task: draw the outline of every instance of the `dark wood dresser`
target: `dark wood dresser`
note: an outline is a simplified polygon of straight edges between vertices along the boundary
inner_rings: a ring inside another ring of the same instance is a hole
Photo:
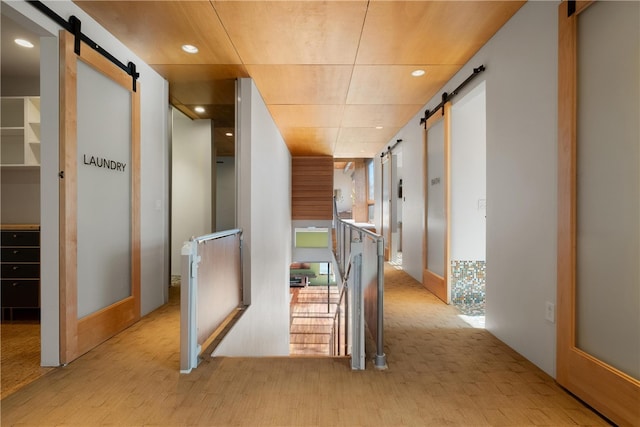
[[[14,314],[14,309],[24,309],[39,310],[40,306],[40,226],[32,224],[4,224],[0,226],[1,234],[1,276],[1,297],[2,319],[5,319],[5,314],[8,310],[9,320],[13,320]],[[39,315],[39,311],[34,314]]]

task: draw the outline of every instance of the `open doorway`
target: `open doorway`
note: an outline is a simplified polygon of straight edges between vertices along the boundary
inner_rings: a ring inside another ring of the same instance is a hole
[[[38,33],[35,28],[24,25],[10,9],[3,6],[1,20],[1,78],[2,86],[0,166],[1,176],[1,191],[0,216],[2,224],[2,288],[1,295],[2,373],[2,398],[41,376],[50,369],[41,367],[41,333],[40,250],[41,208],[40,161],[40,38],[45,32]]]
[[[189,101],[188,105],[180,105],[171,108],[171,277],[171,282],[175,287],[180,283],[181,259],[180,254],[183,243],[193,237],[232,229],[236,227],[236,128],[236,81],[231,79],[217,81],[211,93],[183,94]]]
[[[477,327],[484,327],[486,274],[486,124],[485,83],[481,82],[477,86],[454,102],[451,111],[451,166],[450,177],[451,208],[450,221],[451,230],[450,245],[450,302],[461,311],[461,315],[469,323]]]
[[[370,174],[374,171],[369,166],[373,164],[371,159],[355,158],[357,159],[342,159],[334,161],[334,174],[333,178],[335,206],[337,215],[340,219],[351,221],[372,226],[373,222],[373,186],[368,184],[372,181],[373,176]]]
[[[444,103],[441,114],[434,115],[427,121],[424,134],[426,150],[425,163],[425,233],[423,285],[445,303],[455,305],[461,312],[461,316],[473,326],[484,327],[484,317],[486,278],[486,97],[485,82],[480,83],[460,97],[452,105],[451,101]]]
[[[333,337],[340,328],[336,328],[336,321],[345,322],[343,318],[338,319],[339,304],[341,303],[334,268],[331,262],[295,262],[290,265],[290,356],[306,355],[323,356],[333,356],[333,351],[334,346]]]
[[[398,139],[394,145],[389,147],[387,151],[381,156],[381,229],[380,234],[385,238],[385,259],[392,265],[400,269],[402,268],[402,221],[404,198],[402,186],[403,175],[402,166],[402,140]]]
[[[391,225],[390,232],[390,252],[389,263],[398,268],[402,269],[402,233],[403,211],[404,200],[403,189],[402,145],[398,143],[392,150],[391,167],[391,177],[390,181],[391,187],[390,213],[391,215],[390,219]]]

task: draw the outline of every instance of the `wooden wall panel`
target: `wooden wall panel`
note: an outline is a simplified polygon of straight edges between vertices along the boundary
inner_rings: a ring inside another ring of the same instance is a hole
[[[353,219],[357,222],[368,222],[368,206],[366,189],[367,191],[366,166],[363,159],[356,159],[354,162],[354,173],[353,178],[355,191],[353,205]]]
[[[333,158],[328,156],[321,157],[292,157],[292,220],[329,220],[333,218]]]

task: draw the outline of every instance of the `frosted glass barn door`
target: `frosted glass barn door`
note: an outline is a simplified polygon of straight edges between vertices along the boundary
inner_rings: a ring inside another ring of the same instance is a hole
[[[450,264],[449,249],[450,223],[449,219],[450,151],[450,113],[451,103],[446,103],[444,107],[444,115],[437,113],[428,120],[425,135],[426,155],[425,164],[425,231],[423,283],[426,288],[446,303],[450,301],[449,278]]]
[[[384,256],[386,261],[388,261],[390,257],[391,225],[391,168],[391,151],[381,158],[381,204],[382,208],[381,219],[381,234],[384,239]]]
[[[64,31],[61,35],[61,87],[60,190],[61,222],[60,227],[61,243],[60,264],[61,362],[68,363],[138,320],[140,316],[139,178],[139,83],[134,93],[130,76],[87,46],[83,44],[79,56],[74,53],[74,38]]]
[[[559,174],[558,317],[557,380],[562,385],[618,425],[640,425],[640,124],[640,2],[563,2],[559,8]]]

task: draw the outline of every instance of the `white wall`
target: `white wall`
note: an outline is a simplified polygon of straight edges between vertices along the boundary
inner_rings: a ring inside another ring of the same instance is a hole
[[[486,81],[487,147],[487,226],[487,290],[486,325],[488,330],[549,374],[555,375],[555,325],[544,320],[545,301],[556,302],[557,172],[557,2],[529,2],[458,72],[392,140],[403,139],[404,166],[407,172],[403,182],[406,195],[404,222],[403,263],[405,270],[415,278],[421,280],[424,213],[422,179],[424,175],[423,160],[422,128],[418,123],[426,108],[432,108],[439,103],[442,91],[451,91],[472,73],[473,68],[483,64],[488,68],[458,96],[462,96],[482,81]]]
[[[20,77],[6,76],[8,77],[2,76],[0,92],[4,96],[40,96],[40,81],[39,77],[28,76]]]
[[[207,234],[213,232],[212,217],[211,120],[192,120],[175,108],[172,111],[173,122],[172,143],[172,193],[171,220],[172,224],[171,243],[171,275],[181,275],[181,250],[183,243],[191,238]]]
[[[483,80],[474,89],[464,96],[455,98],[451,110],[451,183],[451,212],[450,217],[451,225],[450,260],[469,261],[485,261],[486,257],[486,112],[485,84]]]
[[[168,158],[167,113],[168,85],[166,81],[72,2],[66,1],[47,2],[47,5],[66,20],[73,14],[82,21],[82,31],[124,63],[131,61],[135,63],[140,74],[141,102],[141,311],[144,315],[166,302],[168,279],[167,274],[168,252],[166,245],[168,238]],[[59,364],[58,333],[58,224],[58,157],[58,98],[57,36],[60,29],[55,23],[23,0],[3,3],[3,9],[22,15],[22,19],[37,24],[49,37],[41,48],[41,54],[45,61],[41,65],[41,134],[42,138],[41,193],[41,244],[42,248],[41,269],[42,362],[43,366]]]
[[[235,208],[236,191],[235,190],[235,157],[216,157],[216,213],[215,217],[216,223],[216,231],[221,231],[235,228],[236,215]]]
[[[352,195],[352,180],[353,168],[346,173],[344,173],[344,169],[334,169],[334,177],[333,184],[334,190],[339,189],[341,194],[341,198],[336,200],[337,208],[338,212],[352,211],[353,204]]]
[[[251,305],[214,352],[214,356],[285,356],[289,354],[289,290],[288,277],[291,258],[291,156],[253,81],[249,79],[240,79],[239,84],[240,101],[237,138],[239,162],[239,225],[243,230],[244,282],[250,286],[249,295],[245,295],[245,300],[250,299]]]
[[[0,182],[1,186],[0,193],[1,198],[0,207],[0,217],[3,224],[40,224],[40,170],[37,168],[2,168]]]

